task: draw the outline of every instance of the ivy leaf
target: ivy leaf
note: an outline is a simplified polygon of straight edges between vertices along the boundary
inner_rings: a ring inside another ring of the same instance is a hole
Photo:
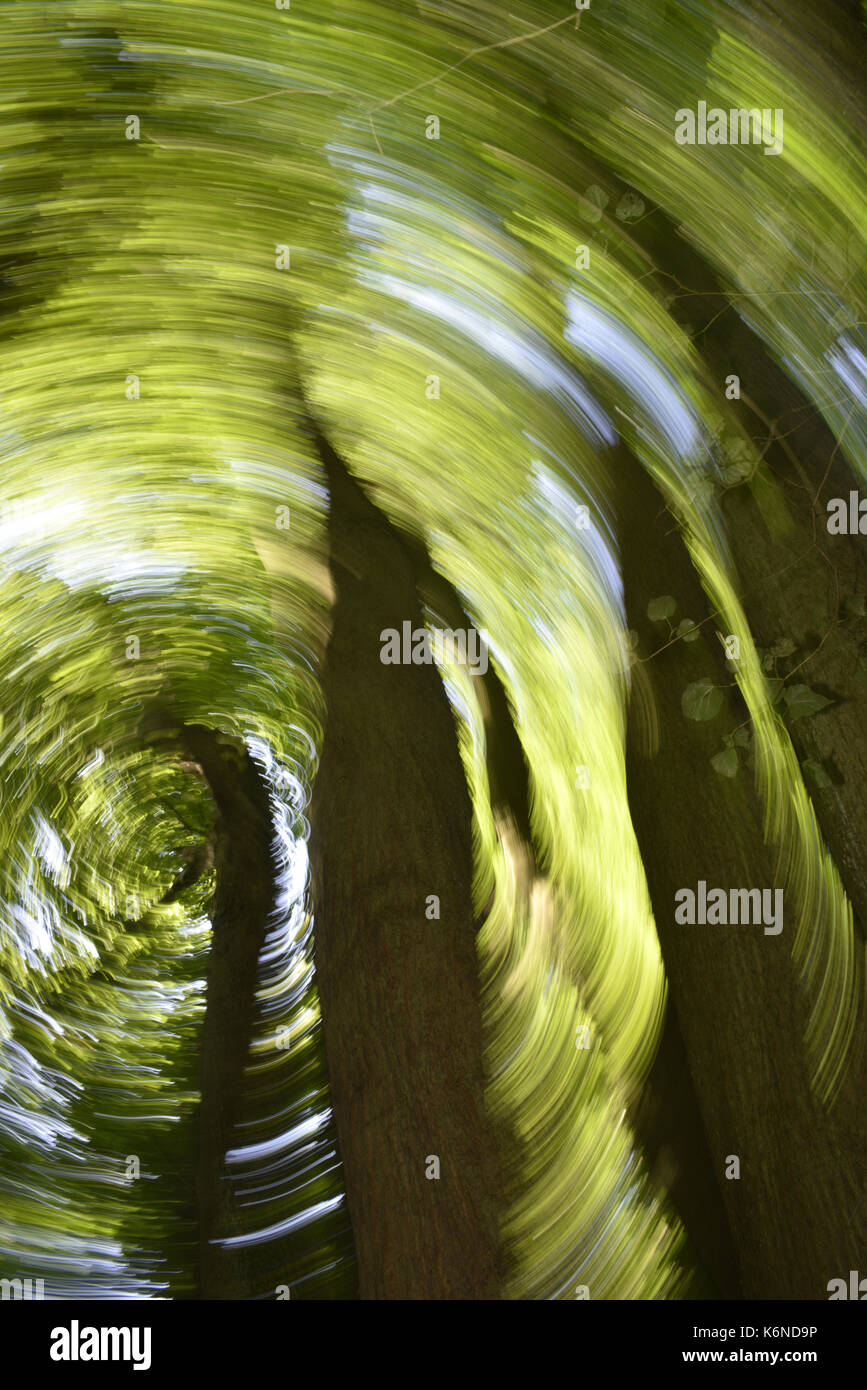
[[[676,600],[670,595],[656,597],[650,601],[647,608],[647,615],[650,620],[656,622],[663,621],[671,617],[676,611]]]
[[[592,184],[586,191],[579,201],[579,215],[585,220],[595,223],[601,220],[602,214],[609,201],[609,195],[600,187]]]
[[[733,746],[725,749],[711,758],[711,765],[718,774],[727,778],[733,778],[739,770],[739,759],[737,751]]]
[[[742,727],[735,730],[732,736],[734,744],[743,747],[748,747],[751,739],[751,733],[749,727]]]
[[[788,715],[793,719],[808,717],[829,706],[832,702],[806,685],[789,686],[785,692],[785,698]]]
[[[645,203],[635,192],[627,192],[620,199],[615,210],[615,215],[619,220],[627,222],[633,221],[641,217],[645,210]]]
[[[783,637],[774,642],[770,650],[775,657],[780,658],[784,658],[793,654],[796,649],[796,644],[790,637]]]
[[[685,618],[680,623],[676,631],[678,637],[680,637],[686,642],[691,642],[697,640],[701,634],[697,626],[693,620]]]
[[[750,450],[745,440],[738,436],[733,436],[723,441],[727,453],[730,459],[736,463],[749,463],[750,457]]]
[[[817,790],[824,790],[832,787],[832,782],[821,763],[814,759],[807,759],[802,764],[803,769],[807,773],[812,784]]]
[[[784,684],[782,678],[772,678],[766,680],[766,687],[769,701],[772,705],[777,703],[780,699],[784,690]]]
[[[726,465],[723,470],[724,481],[730,486],[735,486],[748,478],[753,470],[753,462],[748,445],[744,440],[738,437],[730,437],[722,440],[727,457]]]
[[[708,478],[700,478],[690,485],[688,495],[691,503],[697,507],[701,508],[711,503],[715,495],[714,483]]]
[[[723,704],[723,692],[715,686],[709,678],[704,678],[687,686],[682,695],[681,704],[684,715],[693,721],[702,722],[712,719],[720,710]]]

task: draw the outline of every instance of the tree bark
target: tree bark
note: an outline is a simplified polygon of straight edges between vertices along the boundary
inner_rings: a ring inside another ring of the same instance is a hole
[[[330,487],[331,567],[338,593],[323,678],[328,720],[312,803],[311,861],[315,912],[315,955],[333,1105],[358,1262],[360,1295],[365,1299],[486,1299],[498,1296],[500,1257],[497,1223],[498,1165],[484,1103],[483,1042],[471,883],[471,814],[452,714],[435,666],[382,664],[380,634],[409,620],[414,630],[423,626],[411,559],[395,530],[366,497],[315,425],[310,426]],[[425,908],[433,894],[439,899],[440,917],[428,919]]]
[[[850,1066],[835,1097],[835,1124],[844,1130],[847,1149],[864,1143],[860,1116],[867,1038],[863,945],[867,932],[867,858],[862,851],[867,829],[867,756],[863,736],[867,707],[867,660],[863,651],[867,622],[851,604],[867,593],[864,537],[828,534],[826,502],[832,497],[847,497],[856,483],[844,453],[824,419],[732,306],[725,304],[722,283],[659,208],[642,225],[642,237],[665,284],[677,282],[693,292],[676,298],[669,311],[683,322],[703,324],[694,339],[720,391],[729,374],[739,377],[742,400],[725,402],[764,451],[764,460],[750,481],[722,492],[721,513],[752,640],[762,649],[787,636],[797,645],[794,655],[779,668],[833,701],[818,717],[787,721],[787,732],[799,761],[821,767],[828,781],[819,787],[804,774],[816,818],[852,907],[856,941],[854,960],[855,986],[860,1002],[851,1054],[859,1065]]]
[[[664,1192],[675,1208],[691,1245],[690,1256],[697,1266],[689,1297],[735,1299],[743,1296],[740,1267],[718,1181],[718,1164],[711,1154],[677,1012],[669,997],[663,1031],[651,1071],[630,1117],[646,1156],[651,1181]]]
[[[862,851],[867,822],[863,793],[867,772],[867,755],[862,734],[867,713],[867,667],[862,656],[866,622],[845,613],[845,599],[865,594],[867,575],[863,537],[827,534],[826,501],[832,497],[847,497],[856,482],[831,430],[757,336],[726,301],[720,281],[659,208],[640,231],[664,286],[681,283],[694,292],[676,297],[669,310],[681,323],[702,324],[694,338],[720,393],[730,373],[740,378],[741,401],[726,401],[726,409],[737,412],[747,433],[769,442],[763,466],[750,482],[724,491],[721,502],[727,537],[740,583],[740,593],[756,643],[762,648],[787,635],[797,643],[796,663],[810,657],[797,678],[836,700],[820,719],[791,721],[788,731],[799,759],[822,762],[833,784],[813,795],[814,809],[853,906],[856,925],[863,939],[867,920],[867,861]],[[817,621],[813,612],[823,599],[829,610],[827,622]]]
[[[216,890],[212,910],[212,941],[208,964],[206,1006],[201,1043],[201,1098],[198,1127],[197,1199],[199,1215],[199,1297],[216,1300],[245,1299],[274,1290],[257,1287],[256,1271],[263,1252],[216,1243],[226,1238],[250,1232],[233,1200],[225,1162],[226,1151],[238,1142],[235,1127],[240,1115],[253,1015],[258,960],[275,894],[272,831],[267,786],[246,750],[203,726],[186,724],[180,733],[187,748],[202,768],[218,809],[215,837]]]
[[[789,951],[801,906],[764,838],[762,809],[748,776],[718,777],[709,760],[722,747],[720,735],[742,724],[747,714],[711,623],[693,643],[676,642],[647,659],[665,640],[645,612],[650,597],[674,594],[682,612],[700,623],[709,607],[678,528],[650,477],[621,448],[615,457],[622,563],[628,623],[640,636],[627,729],[627,780],[632,817],[645,868],[665,964],[717,1178],[737,1252],[746,1297],[825,1299],[828,1280],[859,1266],[858,1208],[863,1198],[863,1165],[846,1127],[831,1122],[811,1095],[804,1054],[805,1001],[800,996]],[[785,887],[783,932],[767,936],[762,926],[680,925],[675,922],[675,893],[684,887],[696,891],[699,880],[723,889]],[[681,695],[687,684],[705,677],[724,689],[722,713],[707,722],[691,722],[682,712]],[[731,1154],[740,1157],[741,1178],[727,1180],[724,1169]]]

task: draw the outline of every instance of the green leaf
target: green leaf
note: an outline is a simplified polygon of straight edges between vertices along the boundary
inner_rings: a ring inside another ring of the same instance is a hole
[[[829,788],[833,785],[831,780],[820,762],[814,759],[807,759],[802,764],[803,769],[808,775],[810,781],[815,788],[821,790]]]
[[[698,639],[701,635],[697,626],[693,620],[685,618],[680,623],[677,629],[677,636],[681,637],[685,642],[692,642]]]
[[[603,189],[596,185],[591,185],[579,201],[579,215],[585,220],[595,223],[601,219],[603,211],[609,201],[609,196]]]
[[[739,769],[739,759],[735,747],[725,749],[711,758],[711,764],[716,772],[723,777],[732,778],[736,775]]]
[[[796,644],[790,637],[783,637],[774,642],[770,650],[775,657],[782,658],[789,656],[796,650]]]
[[[670,595],[656,597],[650,601],[647,608],[647,615],[650,620],[656,622],[663,621],[673,616],[677,608],[676,600]]]
[[[784,681],[780,678],[771,678],[766,680],[766,686],[769,702],[774,705],[780,700],[784,690]]]
[[[805,684],[788,687],[785,692],[785,700],[789,717],[793,719],[807,717],[816,713],[832,703],[829,699],[814,691]]]
[[[723,441],[725,449],[730,459],[736,463],[749,463],[750,457],[750,450],[748,445],[745,440],[738,436],[733,436]]]
[[[690,487],[690,500],[698,507],[702,507],[708,505],[713,499],[715,495],[715,490],[713,482],[707,478],[702,478]]]
[[[684,715],[693,721],[702,722],[712,719],[721,709],[723,702],[723,692],[715,686],[709,678],[704,678],[687,686],[682,695],[681,704]]]
[[[627,192],[622,196],[617,205],[615,212],[616,217],[620,220],[629,222],[640,218],[645,210],[645,203],[635,192]]]
[[[748,747],[751,740],[751,730],[747,727],[742,727],[735,730],[732,736],[734,744],[741,747]]]
[[[747,443],[739,437],[730,437],[722,441],[727,457],[723,472],[724,481],[729,486],[735,486],[747,479],[753,470],[753,460]]]

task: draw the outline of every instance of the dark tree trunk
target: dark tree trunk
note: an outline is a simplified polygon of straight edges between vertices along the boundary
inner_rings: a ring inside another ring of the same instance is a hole
[[[180,733],[187,749],[200,765],[214,797],[218,813],[215,834],[216,889],[212,911],[212,944],[208,963],[206,1009],[201,1042],[201,1090],[197,1182],[200,1237],[199,1264],[199,1296],[204,1299],[243,1299],[275,1292],[256,1285],[256,1267],[261,1251],[222,1245],[218,1241],[249,1231],[250,1220],[243,1221],[233,1199],[224,1159],[227,1150],[239,1142],[234,1130],[240,1114],[253,1016],[258,957],[265,938],[269,913],[274,903],[274,865],[271,846],[272,834],[267,787],[246,749],[202,726],[186,725]]]
[[[678,295],[670,308],[675,317],[696,327],[696,343],[722,396],[727,376],[739,376],[742,401],[726,403],[758,443],[769,441],[763,467],[751,482],[727,490],[721,499],[727,539],[740,581],[740,595],[757,645],[767,647],[784,636],[798,643],[792,665],[811,657],[795,677],[836,700],[820,719],[791,721],[788,731],[799,759],[822,762],[832,784],[813,795],[815,811],[854,909],[855,921],[863,938],[867,921],[867,858],[863,853],[867,764],[862,733],[867,712],[867,662],[862,655],[867,623],[846,609],[846,601],[867,594],[867,552],[863,536],[828,535],[826,503],[832,497],[847,496],[856,483],[831,430],[754,333],[726,300],[720,281],[659,208],[639,230],[665,287],[687,286],[692,293]]]
[[[829,535],[827,500],[848,495],[855,482],[844,453],[827,424],[730,303],[727,308],[721,282],[658,208],[640,229],[658,272],[693,292],[676,298],[670,311],[698,328],[695,341],[721,394],[730,373],[740,377],[741,402],[726,402],[766,454],[751,482],[725,490],[720,503],[741,600],[749,620],[752,639],[763,649],[785,637],[797,644],[792,658],[780,666],[780,673],[812,687],[833,702],[817,717],[787,721],[787,731],[799,761],[822,769],[822,786],[804,772],[815,815],[853,908],[856,942],[853,964],[856,992],[861,1002],[850,1055],[862,1064],[849,1067],[835,1098],[834,1122],[846,1132],[846,1147],[864,1143],[859,1116],[867,1038],[863,944],[867,930],[867,858],[862,850],[867,832],[867,757],[862,736],[867,712],[867,619],[858,615],[867,594],[867,549],[862,535]]]
[[[708,613],[708,604],[677,527],[651,479],[622,449],[614,455],[627,619],[639,635],[639,662],[635,667],[627,737],[627,776],[631,813],[646,872],[666,968],[716,1174],[739,1260],[746,1297],[827,1299],[827,1281],[857,1267],[863,1244],[857,1237],[855,1214],[863,1195],[858,1152],[842,1125],[830,1122],[811,1094],[804,1054],[805,1001],[800,995],[789,950],[802,904],[764,840],[762,811],[747,773],[730,780],[713,771],[709,759],[722,748],[721,735],[744,722],[747,712],[726,665],[713,622],[705,625],[697,642],[672,644],[647,661],[666,636],[645,614],[649,598],[668,593],[677,599],[680,613],[700,623]],[[685,887],[695,891],[700,879],[710,888],[784,888],[784,926],[780,935],[766,935],[762,926],[680,925],[675,922],[675,893]],[[681,694],[688,684],[706,677],[725,690],[722,712],[707,722],[691,722],[681,710]],[[740,1179],[724,1177],[729,1155],[740,1157]]]
[[[332,1097],[357,1256],[362,1299],[496,1299],[499,1287],[498,1166],[484,1104],[482,1027],[471,883],[471,812],[452,715],[435,666],[382,664],[380,632],[423,623],[410,557],[398,534],[359,488],[315,426],[311,427],[331,493],[331,563],[337,594],[323,680],[328,722],[313,796],[311,850],[315,914],[315,952]],[[426,903],[434,895],[440,900],[440,920],[426,917]]]
[[[686,1231],[697,1267],[690,1297],[733,1299],[743,1297],[739,1264],[718,1182],[718,1166],[711,1154],[677,1013],[669,998],[662,1036],[649,1076],[630,1118],[646,1155],[651,1181],[668,1195]]]

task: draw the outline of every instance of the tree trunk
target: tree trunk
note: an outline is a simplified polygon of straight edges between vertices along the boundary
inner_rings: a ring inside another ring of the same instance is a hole
[[[457,747],[455,723],[437,670],[429,665],[385,665],[380,659],[383,629],[423,626],[411,561],[397,533],[354,482],[315,425],[310,427],[329,480],[331,560],[337,595],[324,673],[327,727],[313,795],[311,849],[315,916],[315,954],[332,1097],[357,1256],[362,1299],[496,1299],[499,1287],[498,1166],[484,1104],[482,1030],[471,884],[471,806]]]
[[[864,540],[860,535],[828,534],[826,501],[847,496],[857,482],[830,428],[731,304],[721,313],[724,297],[720,281],[659,208],[641,229],[656,269],[694,292],[675,299],[670,310],[680,321],[704,325],[694,339],[721,394],[728,375],[739,376],[741,402],[725,402],[767,453],[751,481],[725,490],[720,503],[740,598],[749,619],[751,638],[763,649],[786,637],[796,644],[792,658],[780,664],[780,674],[807,684],[833,702],[817,717],[787,721],[787,732],[799,761],[825,774],[820,785],[804,773],[814,812],[852,907],[856,935],[853,962],[855,987],[860,1003],[850,1055],[862,1060],[867,1049],[863,944],[867,931],[867,858],[862,851],[867,829],[867,754],[862,736],[867,712],[867,661],[863,652],[867,619],[858,616],[867,591]],[[848,1069],[835,1096],[835,1124],[845,1131],[845,1146],[864,1145],[860,1117],[864,1060]]]
[[[867,712],[867,665],[862,656],[866,621],[846,612],[845,601],[866,594],[865,546],[861,536],[828,536],[826,502],[830,497],[847,496],[856,483],[829,427],[731,305],[721,312],[725,300],[721,284],[707,265],[658,208],[641,236],[666,286],[678,281],[694,292],[675,299],[669,311],[683,323],[708,325],[697,330],[695,340],[721,395],[730,374],[740,377],[741,402],[726,401],[726,409],[737,411],[748,434],[769,440],[764,467],[750,483],[728,489],[721,499],[727,539],[741,584],[739,595],[749,617],[752,635],[761,648],[789,636],[798,644],[791,666],[809,659],[796,678],[836,699],[819,720],[797,720],[789,724],[789,734],[799,759],[822,762],[832,784],[812,796],[816,814],[854,908],[855,921],[863,940],[867,918],[867,861],[862,851],[867,822],[863,790],[867,776],[867,761],[862,734]],[[829,611],[825,621],[815,613],[824,603]]]
[[[249,1231],[234,1203],[224,1155],[239,1140],[234,1128],[239,1118],[253,1016],[258,957],[264,943],[268,917],[274,902],[274,865],[271,846],[272,833],[267,786],[246,750],[203,726],[186,725],[181,732],[186,747],[202,768],[219,811],[215,832],[216,889],[212,912],[212,944],[208,963],[206,1009],[201,1042],[201,1092],[197,1181],[200,1239],[200,1298],[217,1300],[242,1299],[274,1291],[256,1285],[256,1268],[262,1252],[215,1243]]]
[[[863,1253],[854,1218],[863,1194],[857,1150],[840,1127],[830,1122],[810,1093],[804,1053],[805,1001],[800,997],[789,948],[801,908],[794,889],[764,841],[762,809],[746,772],[730,780],[713,771],[709,759],[722,748],[721,735],[742,724],[747,715],[711,623],[693,643],[675,642],[647,660],[666,638],[646,614],[648,600],[672,593],[681,613],[700,623],[709,608],[679,531],[650,477],[621,449],[615,454],[622,562],[628,623],[639,635],[640,662],[635,666],[627,736],[627,780],[632,817],[645,868],[669,982],[747,1297],[825,1299],[828,1280],[857,1267]],[[765,934],[763,926],[683,925],[675,923],[675,893],[684,887],[696,891],[700,879],[710,888],[784,888],[784,925],[780,935]],[[706,677],[725,690],[722,710],[714,719],[698,723],[684,717],[680,696],[687,685]],[[725,1176],[730,1155],[740,1159],[740,1179]]]

